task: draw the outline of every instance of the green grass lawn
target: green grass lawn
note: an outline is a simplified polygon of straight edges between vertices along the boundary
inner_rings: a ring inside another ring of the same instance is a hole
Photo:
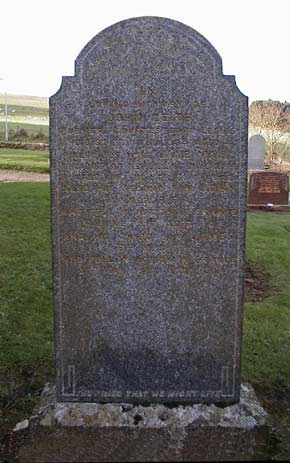
[[[30,415],[45,381],[53,379],[54,373],[51,266],[50,261],[50,233],[49,188],[47,184],[32,183],[26,184],[2,184],[0,186],[0,257],[0,416],[0,461],[14,462],[15,446],[10,444],[10,433],[15,423]]]
[[[49,172],[49,160],[48,162],[49,155],[48,151],[37,151],[18,149],[12,149],[0,148],[0,169],[17,170],[32,172]]]
[[[43,386],[46,381],[53,381],[54,374],[53,321],[51,273],[49,187],[45,184],[27,183],[0,184],[0,210],[1,214],[0,229],[0,320],[0,395],[3,409],[2,426],[5,432],[18,421],[28,417]],[[248,214],[247,231],[247,261],[268,273],[271,290],[265,300],[254,303],[245,302],[245,315],[243,349],[243,380],[252,383],[271,416],[271,424],[278,429],[277,423],[282,425],[282,431],[275,431],[281,441],[279,449],[272,452],[276,459],[286,459],[289,446],[289,434],[282,434],[286,428],[290,401],[289,392],[290,364],[289,360],[290,342],[289,330],[290,320],[290,215],[260,212]]]
[[[48,143],[49,139],[49,126],[47,125],[26,123],[22,122],[8,122],[9,136],[9,141],[13,142],[16,141],[20,141],[24,143],[26,142],[43,143]],[[0,141],[5,141],[5,122],[0,120]],[[26,130],[27,136],[16,135],[22,129]],[[40,133],[42,135],[40,138]]]
[[[51,277],[49,189],[48,184],[28,183],[30,184],[13,183],[9,184],[0,184],[0,193],[1,201],[0,212],[1,216],[0,227],[1,240],[0,245],[0,283],[1,291],[0,302],[1,332],[0,364],[4,372],[18,372],[24,368],[33,368],[37,371],[40,365],[52,366],[53,348],[52,332]]]
[[[290,350],[290,215],[286,214],[264,213],[249,213],[247,223],[247,261],[269,272],[269,280],[272,290],[268,297],[262,301],[254,304],[246,303],[245,307],[243,352],[244,350],[243,375],[244,379],[255,383],[259,383],[272,388],[289,388],[290,370],[289,354]]]

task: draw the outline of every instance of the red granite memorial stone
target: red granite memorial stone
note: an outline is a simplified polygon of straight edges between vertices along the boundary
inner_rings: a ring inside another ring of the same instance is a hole
[[[260,172],[252,174],[250,178],[249,189],[248,204],[252,205],[261,204],[265,205],[270,203],[274,205],[288,205],[289,182],[287,174],[272,172]]]

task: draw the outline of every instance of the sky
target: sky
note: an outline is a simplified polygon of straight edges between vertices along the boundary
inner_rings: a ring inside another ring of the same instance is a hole
[[[55,93],[60,86],[62,75],[74,75],[74,61],[81,50],[89,40],[102,30],[118,21],[139,16],[162,16],[180,21],[201,33],[217,50],[222,57],[224,74],[236,76],[237,85],[243,93],[249,96],[250,101],[260,99],[269,99],[290,102],[290,0],[116,0],[69,0],[1,0],[0,9],[0,93],[21,94],[43,96],[49,96]]]

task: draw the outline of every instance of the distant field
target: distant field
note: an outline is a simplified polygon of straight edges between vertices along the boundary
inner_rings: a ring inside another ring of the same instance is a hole
[[[7,97],[8,105],[23,106],[38,108],[48,109],[49,105],[49,99],[45,97],[32,96],[20,95],[9,95],[8,93]],[[5,103],[5,98],[4,94],[0,94],[0,105],[4,105]]]
[[[49,172],[49,155],[47,151],[34,151],[18,149],[0,149],[0,169],[13,170],[20,170],[28,172],[42,172],[44,173]]]
[[[19,130],[22,128],[26,130],[29,134],[34,134],[41,130],[42,130],[44,134],[48,136],[49,132],[49,128],[47,125],[37,124],[26,123],[8,122],[8,126],[9,132],[12,136],[19,128]],[[1,121],[0,122],[0,132],[4,133],[5,129],[5,122]]]
[[[14,105],[10,104],[8,107],[8,120],[23,118],[31,118],[32,120],[36,118],[41,119],[47,123],[48,123],[48,108],[42,108],[30,106],[24,106]],[[0,104],[0,117],[1,119],[5,119],[5,109],[4,104]]]
[[[31,141],[48,142],[48,126],[49,122],[48,105],[48,98],[30,96],[12,95],[7,95],[8,117],[9,140],[14,141]],[[0,96],[0,140],[5,140],[5,98],[2,93]]]
[[[49,135],[49,129],[48,125],[26,123],[14,122],[8,122],[9,136],[9,141],[18,141],[27,142],[32,141],[37,142],[48,143]],[[0,120],[0,141],[4,141],[5,137],[5,122]],[[20,136],[22,135],[17,136],[21,129],[25,130],[28,136]],[[43,136],[39,135],[43,133]]]

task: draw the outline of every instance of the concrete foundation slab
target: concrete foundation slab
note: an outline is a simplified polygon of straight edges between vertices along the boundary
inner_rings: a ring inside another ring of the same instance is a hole
[[[266,452],[268,436],[267,415],[258,400],[252,387],[247,384],[241,386],[241,401],[237,404],[223,408],[214,405],[196,404],[192,405],[160,404],[152,404],[148,406],[119,403],[56,403],[55,387],[46,386],[42,396],[41,404],[30,420],[27,439],[19,452],[19,459],[22,463],[107,462],[152,461],[241,461],[263,460]]]

